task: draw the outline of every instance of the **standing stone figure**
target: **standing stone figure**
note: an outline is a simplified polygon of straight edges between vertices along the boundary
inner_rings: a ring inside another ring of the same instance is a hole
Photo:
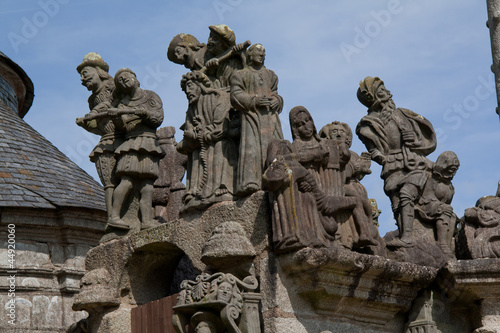
[[[234,72],[231,78],[231,105],[241,113],[240,152],[237,173],[237,195],[244,196],[262,189],[262,175],[264,170],[268,145],[270,141],[283,138],[279,114],[282,110],[283,100],[277,91],[278,87],[278,78],[275,73],[264,66],[265,50],[261,44],[254,44],[247,50],[247,67],[239,71]]]
[[[123,220],[121,215],[124,204],[129,195],[133,191],[137,191],[140,197],[139,204],[139,209],[141,216],[141,229],[146,229],[159,224],[152,217],[152,202],[154,190],[153,184],[159,174],[158,163],[163,154],[157,139],[156,130],[161,124],[163,120],[163,111],[162,102],[158,95],[151,91],[141,89],[135,74],[132,70],[125,68],[119,70],[115,76],[115,97],[113,101],[112,108],[108,109],[108,115],[114,118],[116,122],[122,122],[125,129],[125,140],[115,151],[118,160],[116,174],[120,181],[113,194],[113,203],[111,215],[107,224],[113,227],[127,230],[131,227],[130,222]]]
[[[384,181],[384,191],[390,198],[394,215],[398,223],[399,237],[387,243],[388,246],[397,247],[410,247],[414,245],[412,232],[413,227],[415,199],[413,188],[421,188],[427,179],[427,175],[432,166],[432,162],[425,157],[436,149],[436,135],[430,122],[423,117],[409,110],[396,107],[389,92],[380,78],[376,77],[366,77],[360,84],[357,94],[359,101],[368,108],[368,114],[362,118],[356,129],[357,135],[365,145],[371,155],[371,159],[383,166],[381,176]]]
[[[116,149],[123,141],[124,136],[122,130],[118,128],[107,113],[107,109],[111,107],[115,85],[112,76],[108,73],[109,67],[103,60],[99,54],[92,52],[85,56],[82,63],[77,66],[77,70],[81,77],[82,84],[92,93],[88,100],[90,112],[83,117],[76,119],[76,123],[87,131],[101,136],[100,141],[90,154],[90,160],[95,163],[98,175],[104,187],[105,193],[105,202],[109,218],[111,212],[113,191],[118,182],[116,175],[116,161],[114,153]]]
[[[184,75],[181,81],[182,90],[186,93],[189,103],[185,122],[181,127],[184,132],[183,140],[176,146],[179,152],[188,156],[187,175],[186,180],[187,190],[183,199],[184,209],[193,206],[199,207],[208,204],[220,201],[232,200],[234,189],[234,170],[237,160],[237,144],[229,137],[230,123],[229,115],[230,109],[229,94],[224,91],[210,88],[210,80],[206,75],[198,71],[193,71]]]

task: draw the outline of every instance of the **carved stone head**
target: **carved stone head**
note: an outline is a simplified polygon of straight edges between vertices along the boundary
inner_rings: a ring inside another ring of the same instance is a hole
[[[291,109],[289,116],[291,130],[293,139],[300,139],[304,141],[308,141],[314,137],[318,138],[317,132],[312,117],[309,112],[305,107],[301,106],[297,106]]]
[[[368,76],[360,82],[360,86],[357,92],[357,97],[360,102],[371,110],[377,109],[380,104],[391,100],[392,96],[389,90],[387,90],[385,86],[383,81],[378,77],[372,77]]]
[[[210,87],[210,81],[208,77],[204,74],[198,71],[188,72],[188,73],[184,74],[181,80],[181,88],[185,93],[188,100],[190,104],[194,103],[198,101],[201,94],[206,93],[206,89]]]
[[[170,43],[167,52],[167,58],[171,61],[177,64],[182,64],[187,68],[191,68],[192,58],[194,53],[201,49],[204,45],[197,40],[193,35],[187,34],[182,33],[175,36]]]
[[[321,137],[330,139],[334,139],[340,144],[346,144],[349,148],[352,143],[352,131],[349,125],[345,123],[339,121],[335,121],[327,125],[326,125],[321,129],[320,134]]]
[[[250,66],[254,65],[259,66],[264,65],[265,59],[265,49],[262,45],[258,43],[251,45],[247,51],[246,57],[247,59],[247,64]]]
[[[109,67],[107,63],[103,61],[102,57],[98,53],[92,52],[85,55],[81,64],[77,66],[77,70],[81,77],[81,84],[87,88],[90,91],[96,92],[103,84],[103,81],[106,80],[112,79],[111,75],[108,74]]]
[[[230,48],[234,46],[236,40],[234,32],[227,25],[221,24],[219,25],[213,25],[209,26],[210,32],[207,44],[207,50],[214,55],[217,55]]]
[[[192,326],[196,333],[215,333],[220,332],[222,328],[221,319],[213,313],[206,311],[199,311],[192,316],[191,321]]]
[[[139,82],[135,73],[131,69],[125,68],[121,68],[123,69],[118,70],[114,78],[116,89],[117,94],[129,94],[140,86],[140,82]]]
[[[453,179],[460,165],[457,155],[451,151],[445,151],[439,155],[433,168],[433,172],[441,177],[441,178],[449,180]]]
[[[80,293],[75,298],[73,309],[77,311],[82,310],[92,311],[92,309],[110,306],[114,306],[120,304],[119,299],[115,296],[116,290],[113,286],[113,281],[110,274],[106,268],[99,268],[88,272],[83,276],[81,282]]]

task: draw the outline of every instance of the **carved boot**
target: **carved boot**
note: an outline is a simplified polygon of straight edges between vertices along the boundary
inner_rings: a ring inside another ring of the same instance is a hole
[[[392,247],[413,247],[413,228],[414,212],[414,208],[412,204],[407,203],[401,206],[400,217],[401,224],[400,231],[400,238],[395,238],[389,242],[386,243],[387,246]]]
[[[130,230],[130,225],[119,218],[109,218],[108,221],[107,225],[118,229],[129,230]]]

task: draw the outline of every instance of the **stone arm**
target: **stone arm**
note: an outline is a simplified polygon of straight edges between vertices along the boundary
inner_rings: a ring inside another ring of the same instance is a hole
[[[379,138],[376,132],[372,127],[369,122],[362,120],[358,125],[356,129],[356,133],[360,139],[364,144],[371,156],[371,159],[380,165],[384,166],[386,161],[386,156],[382,151],[386,145],[384,145],[383,141]]]
[[[152,92],[152,95],[147,101],[146,105],[140,113],[139,111],[139,116],[143,119],[144,123],[151,127],[156,129],[160,126],[163,121],[164,115],[164,111],[162,106],[162,102],[158,95]]]
[[[89,132],[98,135],[103,135],[104,133],[100,130],[98,125],[98,121],[94,116],[99,114],[96,110],[92,110],[83,117],[76,118],[76,124],[84,129]]]
[[[230,92],[230,98],[231,104],[234,109],[242,111],[249,111],[258,112],[258,109],[260,98],[258,95],[249,93],[245,85],[244,78],[240,70],[233,73],[231,77]]]
[[[188,119],[186,119],[186,122],[179,128],[184,131],[183,138],[176,146],[177,151],[182,154],[187,155],[191,153],[199,147],[200,145],[198,138],[198,130],[196,126]]]
[[[215,103],[212,114],[213,118],[210,124],[209,123],[204,132],[204,139],[208,142],[215,142],[219,141],[230,134],[228,133],[230,125],[229,117],[230,107],[231,107],[229,97],[224,91],[220,96],[216,95],[213,96]]]
[[[271,70],[268,70],[268,72],[271,76],[271,80],[272,84],[271,89],[271,99],[275,101],[271,101],[271,108],[276,112],[281,113],[283,108],[283,99],[278,93],[278,78],[276,74]]]

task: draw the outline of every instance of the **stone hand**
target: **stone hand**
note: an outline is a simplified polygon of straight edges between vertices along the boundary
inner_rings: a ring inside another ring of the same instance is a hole
[[[270,107],[273,109],[276,109],[279,105],[279,100],[278,98],[273,96],[271,99],[270,103]]]
[[[415,133],[411,131],[403,131],[402,134],[402,138],[404,142],[408,144],[409,143],[414,143],[416,138]]]
[[[205,65],[208,68],[213,67],[217,67],[219,66],[219,62],[217,58],[213,58],[209,60],[208,60]]]

